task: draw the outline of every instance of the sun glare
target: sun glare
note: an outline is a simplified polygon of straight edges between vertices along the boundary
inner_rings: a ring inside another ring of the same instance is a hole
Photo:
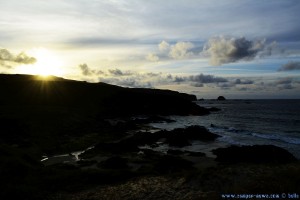
[[[28,51],[28,55],[35,57],[37,61],[33,64],[27,65],[22,65],[17,68],[16,69],[16,73],[27,74],[39,75],[46,78],[46,77],[51,75],[58,76],[62,76],[64,73],[62,60],[52,52],[44,48],[37,48],[39,49],[34,49],[30,51]]]

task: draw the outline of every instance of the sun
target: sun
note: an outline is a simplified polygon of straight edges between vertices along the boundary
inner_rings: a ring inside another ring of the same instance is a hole
[[[52,75],[57,76],[63,76],[64,74],[63,64],[62,59],[49,50],[44,48],[37,48],[27,52],[30,56],[34,57],[37,61],[33,64],[27,65],[20,65],[16,70],[17,73],[26,74],[30,74],[37,75],[45,77]]]

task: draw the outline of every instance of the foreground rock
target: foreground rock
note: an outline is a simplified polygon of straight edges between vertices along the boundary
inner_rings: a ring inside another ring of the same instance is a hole
[[[199,126],[191,126],[184,129],[185,128],[178,128],[168,132],[166,139],[166,143],[167,143],[171,146],[181,147],[190,145],[190,141],[192,140],[205,141],[213,141],[220,136],[208,131],[205,127]]]
[[[216,155],[217,155],[216,161],[227,163],[238,163],[242,162],[249,163],[286,163],[293,162],[297,160],[292,154],[285,150],[279,147],[271,145],[256,145],[252,146],[231,146],[227,148],[220,148],[212,151]]]
[[[171,146],[182,147],[191,145],[190,141],[194,140],[203,141],[212,141],[219,137],[221,137],[220,136],[210,132],[204,127],[200,126],[189,126],[191,127],[183,128],[177,128],[173,130],[169,131],[164,130],[156,132],[157,133],[149,133],[141,132],[136,134],[131,137],[124,140],[120,142],[123,146],[127,146],[131,148],[134,146],[144,145],[147,144],[151,145],[160,140],[164,140],[163,141]]]
[[[143,132],[138,132],[132,136],[124,139],[117,142],[105,143],[99,143],[92,149],[88,151],[81,155],[84,158],[90,158],[98,154],[107,153],[112,153],[117,154],[129,152],[136,152],[140,151],[139,147],[145,145],[151,145],[149,146],[155,145],[159,142],[165,143],[171,146],[176,147],[182,147],[191,145],[191,141],[199,141],[208,142],[213,141],[220,136],[210,132],[204,127],[200,126],[191,126],[186,128],[179,128],[169,131],[163,130],[155,133]]]

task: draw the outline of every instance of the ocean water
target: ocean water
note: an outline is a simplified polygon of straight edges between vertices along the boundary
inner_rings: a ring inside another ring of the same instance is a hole
[[[212,107],[216,107],[221,109],[221,111],[213,112],[209,115],[205,116],[170,116],[170,118],[176,120],[176,122],[170,123],[152,123],[151,126],[162,129],[171,130],[175,128],[179,128],[194,125],[199,125],[204,126],[212,132],[220,135],[221,137],[214,143],[206,145],[206,150],[210,150],[222,144],[249,145],[264,145],[269,144],[284,148],[290,152],[300,160],[300,100],[228,100],[224,101],[208,100],[195,102],[199,105],[207,108]],[[199,147],[205,149],[202,144],[195,143],[194,146],[188,148],[200,151]]]

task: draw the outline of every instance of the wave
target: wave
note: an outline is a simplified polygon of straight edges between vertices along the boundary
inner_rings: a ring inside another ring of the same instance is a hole
[[[235,136],[237,136],[236,134],[238,134],[242,136],[246,136],[245,135],[254,137],[259,138],[270,140],[274,140],[286,143],[300,145],[300,138],[296,137],[286,136],[281,135],[283,134],[270,134],[256,133],[251,131],[245,130],[237,129],[233,127],[221,127],[217,126],[213,125],[215,126],[209,128],[212,132],[216,132],[222,135],[222,133],[224,133],[235,134]],[[222,137],[226,137],[228,141],[229,140],[228,135]],[[237,141],[233,142],[236,143],[237,143]]]
[[[291,144],[295,144],[299,145],[300,143],[300,138],[290,137],[278,135],[272,134],[264,134],[256,133],[252,133],[253,136],[261,138],[275,140],[279,141],[283,141],[283,142]]]

